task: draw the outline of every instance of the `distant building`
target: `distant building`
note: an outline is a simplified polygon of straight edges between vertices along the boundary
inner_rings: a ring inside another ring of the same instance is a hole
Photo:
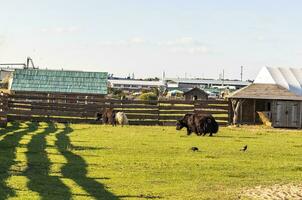
[[[252,83],[249,82],[236,80],[224,80],[204,79],[191,79],[173,78],[166,78],[165,81],[166,82],[168,87],[175,88],[177,87],[178,89],[183,90],[191,89],[196,87],[201,88],[222,88],[239,89],[248,85]]]
[[[185,98],[185,100],[207,100],[208,98],[208,94],[203,90],[195,87],[195,88],[192,89],[188,91],[183,94]]]
[[[110,79],[108,80],[109,86],[109,88],[118,89],[125,91],[129,91],[130,92],[135,91],[139,91],[143,89],[150,90],[153,88],[156,88],[165,87],[165,83],[164,85],[163,81],[148,81],[142,80],[124,79]]]

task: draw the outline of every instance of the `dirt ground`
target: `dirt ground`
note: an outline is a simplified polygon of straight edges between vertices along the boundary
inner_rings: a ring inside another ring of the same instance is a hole
[[[291,184],[281,185],[278,184],[268,187],[260,186],[250,189],[243,191],[241,195],[239,196],[254,199],[261,199],[266,200],[264,199],[275,200],[301,200],[302,198],[302,185],[297,185]]]

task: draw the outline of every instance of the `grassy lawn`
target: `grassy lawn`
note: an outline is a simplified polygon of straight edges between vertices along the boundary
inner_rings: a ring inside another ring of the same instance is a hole
[[[220,132],[214,137],[185,136],[185,131],[176,131],[174,127],[145,127],[139,126],[117,127],[94,125],[71,125],[44,123],[37,124],[28,122],[11,124],[5,129],[0,129],[0,199],[50,199],[175,199],[237,199],[240,192],[244,189],[262,185],[272,185],[278,183],[302,183],[302,131],[293,130],[269,129],[261,127],[221,128]],[[247,143],[248,149],[245,153],[238,150]],[[189,149],[194,146],[198,147],[201,151],[195,153]]]

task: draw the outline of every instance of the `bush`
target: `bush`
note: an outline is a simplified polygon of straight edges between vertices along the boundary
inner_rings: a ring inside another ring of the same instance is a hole
[[[144,93],[149,93],[151,91],[147,89],[142,89],[141,91],[142,95]]]
[[[156,94],[155,94],[152,92],[147,92],[149,93],[144,93],[139,96],[140,100],[157,100],[157,98]]]
[[[11,75],[6,75],[8,76],[5,76],[1,82],[0,87],[0,88],[7,89],[8,89],[9,81],[11,77]]]

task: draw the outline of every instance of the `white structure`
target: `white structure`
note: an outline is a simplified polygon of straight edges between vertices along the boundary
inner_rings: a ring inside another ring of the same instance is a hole
[[[281,86],[286,89],[296,94],[297,95],[302,96],[302,69],[296,68],[281,68],[263,67],[256,78],[254,82],[255,84],[259,83],[260,84],[275,84]]]
[[[246,81],[232,80],[226,80],[218,79],[220,80],[208,79],[191,79],[173,78],[166,78],[165,80],[168,84],[168,88],[170,85],[170,83],[171,81],[174,88],[191,88],[198,87],[203,88],[208,87],[212,88],[217,87],[226,88],[239,89],[243,87],[247,86],[252,83]]]
[[[130,91],[134,91],[144,89],[149,89],[154,88],[165,87],[165,85],[163,81],[146,81],[142,80],[124,79],[109,79],[108,81],[109,83],[109,87],[112,88],[126,90]]]

